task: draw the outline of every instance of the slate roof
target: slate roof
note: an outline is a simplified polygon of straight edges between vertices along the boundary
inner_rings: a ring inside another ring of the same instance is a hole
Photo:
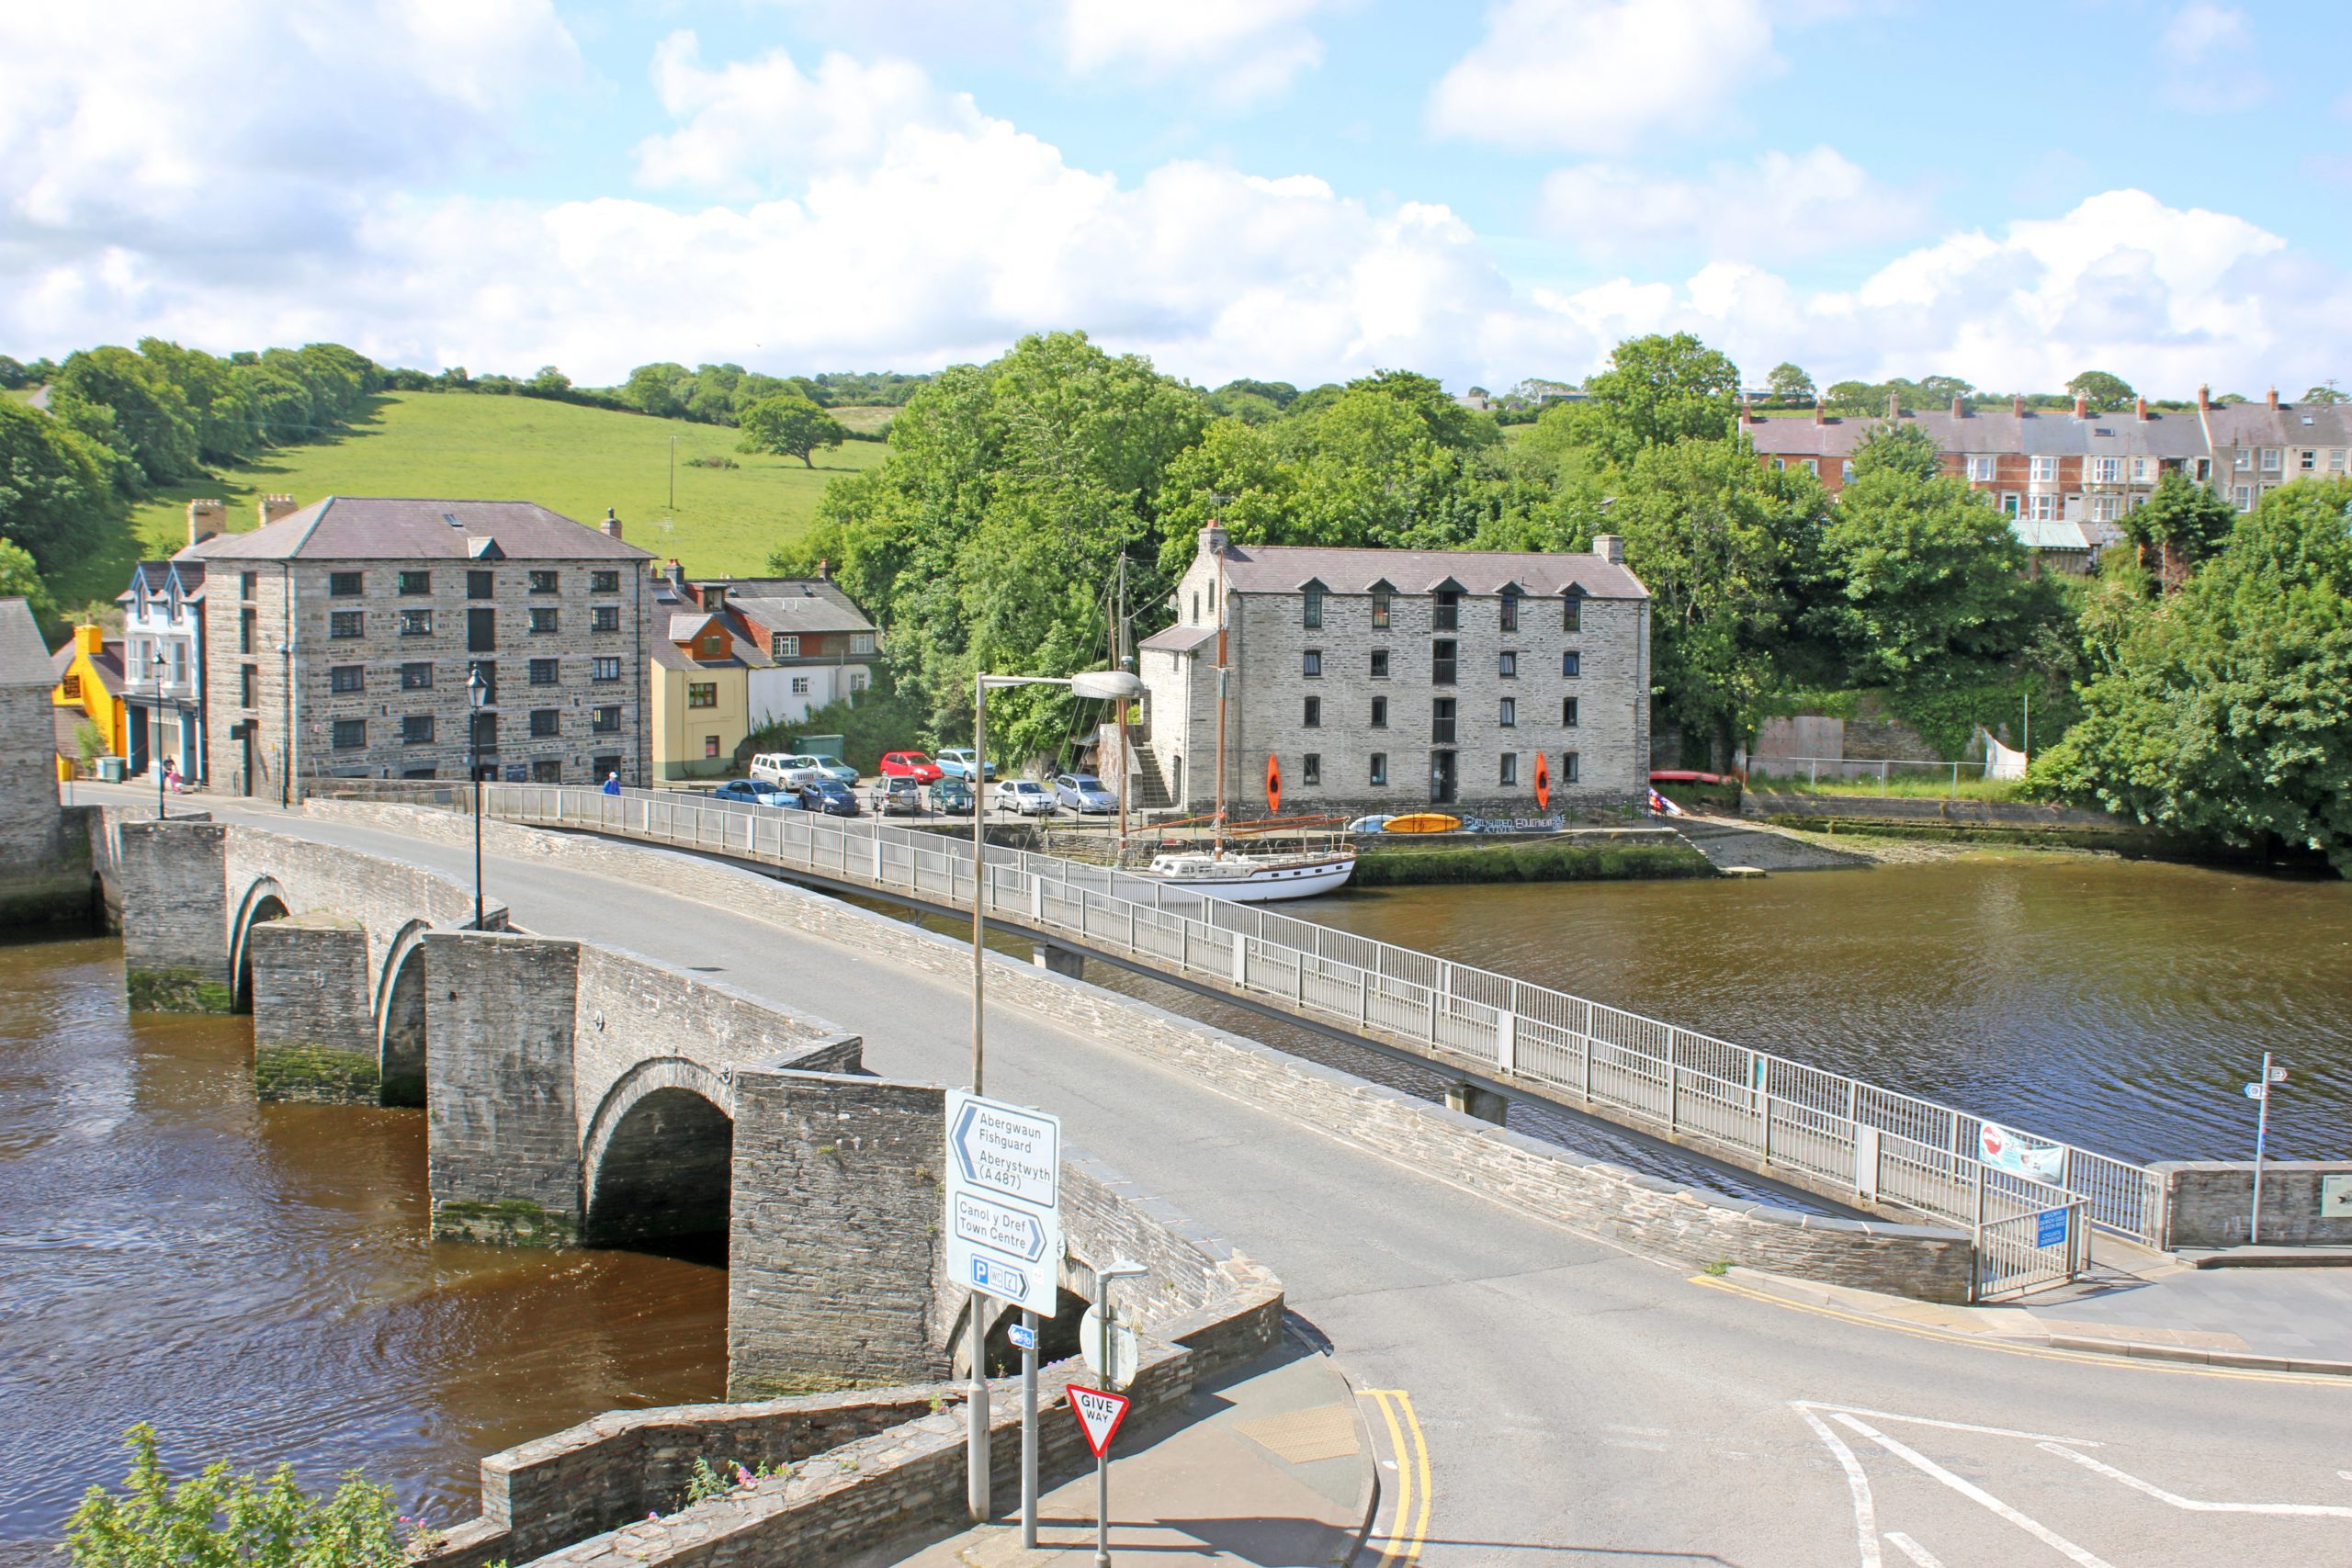
[[[495,539],[497,556],[514,560],[580,559],[641,561],[652,554],[537,504],[520,502],[330,496],[259,529],[211,536],[174,558],[230,560],[293,558],[324,560],[481,558],[481,541]]]
[[[1451,581],[1468,595],[1493,596],[1510,584],[1531,596],[1556,596],[1575,585],[1595,599],[1640,600],[1650,594],[1627,568],[1589,553],[1447,551],[1307,547],[1250,547],[1229,545],[1225,553],[1227,582],[1232,592],[1295,593],[1312,581],[1336,594],[1364,594],[1384,581],[1399,593],[1424,594]]]
[[[788,635],[843,632],[874,632],[877,628],[848,595],[829,581],[800,580],[759,580],[724,583],[729,606],[766,629]]]
[[[91,656],[89,662],[103,689],[112,695],[120,696],[124,682],[123,657],[124,646],[119,638],[103,642],[99,650]],[[71,638],[51,654],[52,684],[61,682],[73,665],[77,652],[77,645]]]
[[[2205,456],[2211,448],[2197,412],[2153,412],[2143,421],[2132,410],[2078,419],[2070,411],[1985,412],[1962,416],[1941,410],[1905,414],[1902,423],[1926,431],[1942,452],[1986,455],[2146,457],[2178,458]],[[1764,420],[1743,427],[1759,456],[1846,459],[1887,419],[1876,417],[1830,419],[1818,425],[1810,420]]]
[[[49,650],[41,637],[31,612],[24,598],[0,598],[0,687],[38,687],[47,691],[57,683]]]
[[[1174,652],[1189,652],[1215,640],[1217,629],[1214,626],[1190,626],[1180,624],[1170,626],[1141,640],[1138,648],[1148,650],[1163,650]]]
[[[2352,405],[2284,404],[2273,411],[2267,402],[2216,405],[2204,415],[2215,446],[2352,446]]]
[[[176,573],[184,602],[202,598],[206,570],[203,560],[190,557],[164,560],[144,560],[135,563],[130,582],[116,598],[116,603],[130,603],[143,581],[148,594],[159,597],[167,593],[171,579]]]

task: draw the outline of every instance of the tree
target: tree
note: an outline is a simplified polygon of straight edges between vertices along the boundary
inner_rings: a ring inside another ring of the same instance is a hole
[[[2038,763],[2035,774],[2068,793],[2152,826],[2250,848],[2282,842],[2323,851],[2340,873],[2352,875],[2352,480],[2294,483],[2271,491],[2238,523],[2223,547],[2174,594],[2129,607],[2104,671],[2083,689],[2085,717]]]
[[[848,430],[817,405],[797,394],[780,394],[766,399],[743,411],[739,421],[742,433],[737,450],[795,456],[812,469],[814,451],[839,447],[848,436]]]
[[[1849,380],[1831,384],[1824,396],[1827,412],[1848,416],[1861,417],[1884,412],[1887,389],[1883,384]]]
[[[71,354],[61,367],[55,384],[59,392],[86,404],[112,410],[114,425],[127,444],[127,450],[147,481],[161,484],[199,472],[198,434],[187,397],[152,365],[129,349],[111,345]]]
[[[1856,448],[1853,465],[1857,479],[1877,473],[1893,473],[1921,480],[1934,479],[1941,470],[1940,454],[1933,437],[1917,424],[1887,424],[1874,427]]]
[[[2158,555],[2153,586],[2161,592],[2177,590],[2191,569],[2218,550],[2235,525],[2238,513],[2211,489],[2188,479],[2177,468],[2164,471],[2154,491],[2143,503],[2126,513],[2120,524],[2126,536],[2139,547],[2140,565],[2148,568],[2147,551],[2154,546]]]
[[[1725,436],[1736,413],[1739,388],[1737,367],[1689,333],[1628,339],[1613,351],[1610,368],[1589,378],[1587,400],[1575,410],[1583,440],[1620,465],[1631,465],[1643,450],[1690,438],[1712,439]]]
[[[2064,384],[2069,394],[2086,400],[2091,412],[2107,412],[2132,405],[2136,396],[2133,388],[2120,377],[2107,371],[2090,370],[2079,374]]]
[[[571,379],[554,365],[547,365],[540,367],[528,385],[535,390],[544,395],[557,394],[570,389],[572,385]]]
[[[28,550],[6,538],[0,538],[0,597],[20,597],[25,599],[38,621],[46,622],[55,617],[55,607],[33,558]]]
[[[0,400],[0,540],[27,555],[41,571],[54,573],[84,558],[96,546],[116,508],[115,487],[107,476],[113,455],[60,422],[17,403]]]
[[[1784,402],[1809,403],[1815,400],[1816,392],[1814,381],[1806,372],[1793,363],[1782,362],[1769,372],[1768,386],[1774,398]]]
[[[154,1429],[141,1423],[125,1436],[133,1460],[119,1494],[92,1486],[69,1519],[63,1548],[74,1568],[136,1568],[166,1562],[190,1568],[399,1568],[404,1560],[391,1493],[350,1471],[332,1495],[312,1496],[300,1488],[288,1465],[264,1475],[232,1472],[226,1461],[217,1461],[196,1475],[175,1482],[164,1467]]]
[[[2334,378],[2321,385],[2315,386],[2306,390],[2300,400],[2307,404],[2337,405],[2347,401],[2347,395],[2338,389]]]

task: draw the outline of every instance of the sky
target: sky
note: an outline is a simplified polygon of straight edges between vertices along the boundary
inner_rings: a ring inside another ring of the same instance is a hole
[[[1732,355],[1751,385],[1786,359],[1817,380],[1954,374],[1989,389],[2049,389],[2094,367],[2164,396],[2352,383],[2352,27],[2345,0],[610,0],[602,6],[533,0],[112,0],[0,7],[0,351],[23,359],[154,333],[215,351],[332,339],[393,364],[529,376],[545,364],[600,385],[649,360],[729,361],[776,373],[934,367],[990,357],[1025,332],[1070,327],[1204,386],[1242,376],[1311,384],[1393,367],[1499,389],[1527,377],[1582,378],[1625,336],[1686,329]]]

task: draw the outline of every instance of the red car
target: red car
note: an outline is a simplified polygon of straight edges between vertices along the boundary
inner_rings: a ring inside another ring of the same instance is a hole
[[[877,770],[884,778],[904,777],[913,779],[919,784],[935,783],[944,776],[943,770],[922,751],[898,751],[882,755]]]

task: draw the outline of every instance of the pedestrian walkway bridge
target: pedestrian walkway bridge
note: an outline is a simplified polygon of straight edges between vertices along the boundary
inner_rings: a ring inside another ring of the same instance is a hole
[[[2144,1168],[2079,1147],[1994,1126],[1994,1139],[2026,1148],[2056,1179],[2043,1182],[1977,1158],[1988,1123],[1965,1111],[1512,977],[1251,906],[1225,902],[1119,871],[1032,852],[991,848],[986,858],[986,908],[990,920],[1073,953],[1098,955],[1426,1061],[1456,1077],[1575,1109],[1861,1209],[1968,1229],[1976,1242],[1979,1300],[2072,1278],[2088,1264],[2091,1229],[2152,1245],[2151,1175]],[[483,814],[495,819],[662,843],[757,863],[801,879],[949,910],[969,910],[974,890],[970,840],[933,831],[634,789],[616,795],[574,786],[485,784]],[[469,804],[463,785],[356,782],[352,795],[464,811]]]

